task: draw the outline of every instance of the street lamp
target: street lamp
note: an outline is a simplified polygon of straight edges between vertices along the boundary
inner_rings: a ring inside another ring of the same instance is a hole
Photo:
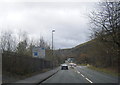
[[[52,52],[53,50],[53,34],[55,31],[56,30],[52,30]]]
[[[54,63],[54,59],[53,50],[53,34],[55,31],[56,30],[52,30],[52,53],[53,61]]]

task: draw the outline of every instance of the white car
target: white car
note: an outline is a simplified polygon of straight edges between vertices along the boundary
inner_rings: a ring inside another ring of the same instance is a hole
[[[70,63],[68,64],[72,67],[76,67],[77,65],[74,63]]]
[[[62,64],[61,66],[61,70],[68,70],[68,65],[66,64]]]

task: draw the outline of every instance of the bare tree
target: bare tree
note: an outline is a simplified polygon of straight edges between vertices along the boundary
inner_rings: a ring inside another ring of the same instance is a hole
[[[11,31],[4,31],[6,32],[2,32],[0,38],[1,49],[4,51],[15,51],[16,49],[16,39],[13,35]]]
[[[90,14],[91,23],[92,25],[93,37],[95,38],[97,37],[98,39],[98,37],[105,41],[113,43],[119,47],[120,47],[120,1],[118,2],[106,2],[108,1],[100,3],[100,10],[95,12],[95,11]]]
[[[45,40],[43,37],[40,37],[37,41],[37,46],[48,49],[50,49],[50,44],[46,41]]]
[[[43,37],[40,37],[39,42],[39,46],[45,48],[45,41]]]
[[[105,50],[107,46],[108,50],[106,50],[107,55],[108,55],[107,57],[103,57],[102,59],[106,58],[111,65],[112,67],[114,63],[117,62],[118,62],[120,54],[120,1],[116,2],[112,2],[106,1],[107,2],[103,2],[99,3],[99,10],[95,11],[90,14],[90,21],[92,26],[92,30],[93,34],[92,33],[92,38],[94,38],[98,40],[103,44],[105,44],[105,48],[104,46]]]
[[[28,38],[29,40],[27,33],[25,32],[20,32],[19,34],[19,38],[20,42],[19,40],[17,47],[17,52],[21,54],[26,54],[27,52],[28,42]]]

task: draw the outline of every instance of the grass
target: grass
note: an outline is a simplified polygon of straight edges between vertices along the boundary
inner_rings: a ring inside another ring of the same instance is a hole
[[[86,66],[86,64],[76,64],[79,66]]]
[[[44,70],[34,72],[29,74],[25,75],[26,78],[29,77],[39,74],[46,72],[52,69],[42,69]]]
[[[3,71],[3,75],[7,77],[6,78],[5,77],[3,82],[6,83],[11,82],[15,82],[19,80],[28,78],[36,75],[39,74],[52,70],[50,69],[44,69],[40,71],[38,71],[24,75],[18,75],[14,73],[6,72],[8,71]],[[6,79],[7,78],[7,81]],[[12,81],[9,81],[10,80]]]
[[[88,65],[88,68],[98,71],[108,74],[112,75],[113,76],[120,76],[120,73],[117,72],[119,71],[113,68],[98,68],[90,65],[89,67]]]

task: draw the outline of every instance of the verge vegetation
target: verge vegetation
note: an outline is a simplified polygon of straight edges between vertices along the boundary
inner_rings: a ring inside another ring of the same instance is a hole
[[[118,70],[114,70],[114,68],[98,68],[90,65],[89,67],[88,65],[88,68],[98,71],[109,74],[115,76],[120,76],[120,73],[118,73]]]

